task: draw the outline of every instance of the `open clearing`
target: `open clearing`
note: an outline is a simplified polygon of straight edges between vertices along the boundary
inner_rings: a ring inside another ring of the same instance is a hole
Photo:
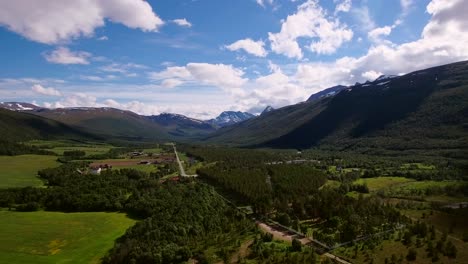
[[[0,263],[97,263],[114,244],[114,240],[124,234],[125,230],[134,224],[134,220],[127,218],[124,214],[112,213],[80,213],[36,212],[22,212],[0,211],[0,218],[3,222],[0,226]]]
[[[83,151],[85,152],[87,156],[94,155],[104,154],[108,152],[112,147],[113,146],[102,145],[98,145],[94,146],[90,145],[89,146],[85,145],[86,146],[78,146],[60,147],[56,147],[51,149],[47,149],[59,155],[64,155],[62,154],[66,151]]]
[[[359,179],[354,183],[361,184],[366,184],[371,192],[379,190],[385,188],[393,187],[397,185],[400,185],[405,184],[409,182],[414,182],[415,180],[402,177],[378,177],[376,178],[363,178]]]
[[[57,156],[33,155],[20,155],[18,156],[0,156],[0,188],[18,187],[35,186],[42,186],[43,184],[41,180],[37,176],[37,172],[42,169],[59,166],[59,162],[56,162]]]

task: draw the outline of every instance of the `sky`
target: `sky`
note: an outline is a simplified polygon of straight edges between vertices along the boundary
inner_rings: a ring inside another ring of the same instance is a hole
[[[0,0],[0,102],[12,101],[27,102],[50,108],[73,107],[112,107],[129,110],[144,115],[151,115],[165,112],[182,114],[199,119],[209,119],[226,110],[245,111],[257,114],[269,105],[275,108],[302,102],[312,94],[335,85],[348,85],[375,79],[383,74],[403,74],[429,67],[468,59],[468,1],[464,0],[180,0],[40,0]]]

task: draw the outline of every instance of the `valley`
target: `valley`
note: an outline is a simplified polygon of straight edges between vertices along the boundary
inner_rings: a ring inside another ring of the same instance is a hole
[[[14,109],[0,109],[1,137],[0,176],[0,217],[4,222],[0,244],[0,263],[296,263],[466,263],[468,248],[468,205],[466,109],[468,80],[468,63],[461,62],[347,87],[340,86],[313,96],[306,102],[277,109],[268,106],[258,117],[237,112],[223,112],[218,119],[203,121],[174,114],[146,116],[111,108],[77,108],[47,109],[14,102],[2,104]],[[433,76],[438,76],[439,82],[433,83]],[[405,105],[393,110],[396,103]]]

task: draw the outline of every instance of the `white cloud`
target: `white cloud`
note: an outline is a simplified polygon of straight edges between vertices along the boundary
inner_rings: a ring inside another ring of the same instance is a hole
[[[187,80],[191,78],[191,74],[186,68],[186,67],[175,66],[171,66],[169,67],[168,67],[164,70],[160,72],[151,72],[149,75],[150,79],[156,80],[171,79],[171,78],[176,79]]]
[[[297,40],[300,38],[312,40],[308,47],[313,52],[320,54],[333,54],[342,44],[351,40],[354,32],[335,18],[328,18],[325,10],[319,6],[317,0],[309,0],[300,5],[296,13],[287,17],[283,22],[279,33],[269,33],[269,39],[271,43],[271,47],[272,51],[278,54],[282,54],[290,58],[295,58],[299,59],[303,58],[303,52]]]
[[[186,68],[191,74],[194,78],[204,84],[211,85],[225,89],[240,88],[248,80],[241,77],[245,74],[242,70],[235,68],[231,65],[220,64],[198,63],[189,63]]]
[[[65,47],[59,47],[51,52],[47,52],[43,54],[43,55],[48,62],[58,64],[89,64],[88,58],[89,59],[90,58],[92,54],[87,52],[81,51],[72,51]]]
[[[385,26],[383,27],[375,28],[368,33],[368,38],[373,42],[378,42],[382,41],[382,37],[389,36],[392,31],[392,27],[390,26]]]
[[[351,14],[352,14],[354,19],[359,23],[359,29],[360,29],[367,32],[377,27],[371,15],[368,7],[366,6],[362,6],[360,7],[356,7],[351,10]]]
[[[102,36],[97,39],[97,40],[101,41],[105,41],[109,39],[107,36]]]
[[[161,86],[168,88],[172,88],[189,82],[212,86],[231,91],[241,88],[247,80],[241,77],[245,74],[242,70],[236,68],[231,65],[202,63],[189,63],[185,66],[176,66],[168,67],[164,70],[159,72],[153,72],[149,73],[149,78],[161,83]]]
[[[92,81],[96,81],[100,82],[101,81],[107,81],[117,79],[117,76],[110,74],[108,75],[101,76],[93,75],[82,75],[79,77],[81,80]]]
[[[17,33],[33,41],[49,44],[63,43],[65,41],[83,36],[88,37],[93,35],[96,28],[104,26],[106,19],[115,23],[120,23],[130,28],[140,29],[144,31],[155,31],[165,23],[153,12],[151,5],[147,2],[142,0],[76,0],[72,1],[54,0],[41,1],[21,0],[13,1],[0,1],[0,24]]]
[[[274,1],[275,0],[256,0],[257,4],[261,5],[259,6],[265,7],[266,4],[272,5]]]
[[[339,12],[343,12],[345,13],[350,11],[352,5],[352,1],[350,0],[341,0],[341,2],[338,1],[340,0],[334,0],[334,4],[335,3],[339,2],[340,3],[336,5],[335,11],[335,15],[339,13]],[[405,0],[401,0],[403,1]]]
[[[242,49],[243,50],[248,53],[258,57],[266,57],[267,53],[267,52],[264,48],[265,43],[262,41],[253,41],[252,39],[246,38],[248,39],[239,40],[229,45],[225,46],[228,50],[235,51]]]
[[[172,79],[166,79],[161,82],[161,86],[165,88],[173,88],[183,84],[185,82],[179,79],[174,79],[170,78]]]
[[[307,64],[298,64],[296,72],[294,77],[299,84],[306,89],[310,94],[318,92],[326,88],[340,84],[350,83],[351,76],[350,78],[351,72],[349,68],[345,65],[341,65],[338,63],[309,63]]]
[[[44,106],[48,108],[55,108],[76,107],[98,107],[102,105],[97,104],[97,98],[91,95],[85,93],[77,92],[78,93],[74,93],[66,95],[60,100],[53,103],[45,103]]]
[[[180,19],[175,19],[171,21],[178,25],[184,27],[192,27],[192,24],[184,18]]]
[[[468,17],[464,14],[468,13],[468,4],[463,0],[448,1],[438,0],[434,0],[427,5],[427,10],[432,16],[429,22],[424,28],[420,38],[416,41],[405,43],[398,45],[383,43],[371,47],[365,56],[358,57],[345,57],[324,65],[323,72],[316,72],[321,68],[313,67],[309,74],[314,74],[321,77],[314,80],[308,79],[309,83],[323,86],[323,79],[333,79],[335,84],[351,84],[357,81],[363,81],[362,78],[371,79],[381,74],[396,74],[405,73],[434,66],[468,59],[468,50],[465,43],[468,43]],[[342,69],[342,73],[331,76],[327,75],[335,72],[339,69]],[[457,36],[457,41],[453,41],[453,36]]]
[[[379,27],[375,28],[368,32],[368,38],[374,43],[385,43],[391,45],[393,44],[389,41],[384,39],[386,37],[390,35],[393,29],[400,25],[402,22],[402,20],[398,19],[394,22],[394,24],[390,26]]]
[[[414,3],[414,0],[400,0],[400,4],[402,9],[402,13],[404,17],[405,16],[410,13],[409,12]]]
[[[61,96],[62,94],[57,90],[51,87],[47,88],[42,86],[43,85],[38,84],[34,84],[31,88],[33,91],[39,94],[53,96]]]
[[[105,72],[121,74],[127,77],[135,77],[139,74],[131,71],[140,71],[148,68],[147,66],[139,64],[133,63],[110,63],[112,64],[105,65],[99,68],[100,70]]]
[[[366,78],[366,80],[372,81],[376,79],[382,75],[383,75],[383,73],[374,71],[373,70],[369,70],[371,71],[368,71],[364,73],[362,73],[362,77]]]

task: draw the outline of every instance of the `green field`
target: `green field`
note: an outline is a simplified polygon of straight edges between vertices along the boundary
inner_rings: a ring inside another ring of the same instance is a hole
[[[85,151],[87,155],[93,155],[104,154],[114,147],[111,145],[101,143],[91,142],[78,142],[67,140],[54,140],[50,141],[42,140],[32,140],[32,141],[25,142],[29,145],[40,147],[53,152],[59,155],[63,155],[63,151],[69,151],[76,150]]]
[[[113,168],[118,169],[132,169],[148,173],[155,172],[159,171],[158,170],[157,166],[153,165],[134,165],[132,166],[116,166]]]
[[[414,182],[410,182],[400,185],[395,188],[393,188],[393,191],[403,194],[408,194],[416,190],[422,190],[435,187],[439,187],[454,186],[464,183],[461,181],[412,181]]]
[[[46,149],[53,152],[59,155],[64,155],[62,154],[66,151],[84,151],[88,157],[90,155],[95,155],[104,154],[108,152],[112,147],[113,146],[103,145],[90,145],[88,146],[75,146],[61,147],[57,147],[50,149]]]
[[[354,183],[359,184],[366,184],[371,192],[373,191],[377,191],[381,189],[388,188],[392,187],[393,188],[398,185],[406,184],[410,182],[414,182],[415,180],[402,177],[378,177],[376,178],[362,178],[355,181]]]
[[[145,173],[157,172],[158,170],[157,166],[152,164],[148,165],[143,164],[123,165],[115,164],[115,162],[126,162],[131,161],[137,163],[139,162],[139,159],[124,158],[122,159],[114,159],[98,160],[94,161],[101,164],[107,164],[112,165],[113,169],[132,169],[140,171],[147,172]]]
[[[0,263],[10,264],[15,263],[99,263],[99,261],[114,244],[114,240],[124,234],[125,230],[134,224],[134,220],[127,218],[124,214],[112,213],[79,213],[35,212],[20,212],[0,211],[0,218],[3,222],[0,226]]]
[[[44,183],[37,177],[37,171],[46,168],[59,166],[59,162],[56,162],[57,156],[33,155],[20,155],[18,156],[0,156],[0,188],[35,186],[40,186]]]

